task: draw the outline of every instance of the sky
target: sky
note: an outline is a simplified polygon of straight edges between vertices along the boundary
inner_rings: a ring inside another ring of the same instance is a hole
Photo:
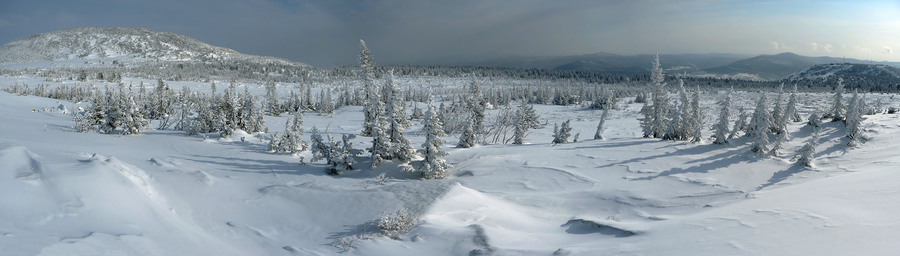
[[[511,56],[554,56],[587,54],[600,52],[627,54],[731,53],[753,55],[792,52],[802,55],[844,57],[867,60],[900,62],[900,34],[900,0],[884,1],[724,1],[702,0],[672,1],[626,0],[332,0],[72,0],[1,0],[0,5],[0,45],[30,35],[77,27],[141,27],[186,35],[216,46],[227,47],[244,53],[278,57],[322,67],[356,64],[360,39],[364,39],[374,55],[377,64],[445,64],[474,62]]]

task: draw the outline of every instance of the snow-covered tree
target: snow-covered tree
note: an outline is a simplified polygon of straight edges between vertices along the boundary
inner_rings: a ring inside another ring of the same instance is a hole
[[[844,121],[846,112],[846,107],[843,103],[843,95],[844,91],[843,78],[838,77],[837,84],[835,88],[835,93],[833,97],[833,102],[832,107],[826,117],[831,117],[833,121]]]
[[[702,111],[700,107],[700,89],[698,85],[692,97],[691,104],[691,128],[693,129],[692,134],[692,138],[691,142],[697,143],[702,141],[702,134],[701,134],[703,126],[703,115]]]
[[[816,148],[818,143],[819,137],[819,129],[816,127],[812,127],[813,131],[811,136],[805,145],[801,148],[797,154],[797,162],[804,166],[809,167],[813,167],[814,156],[816,153]]]
[[[736,119],[732,128],[732,130],[728,137],[730,139],[732,139],[737,138],[738,132],[743,131],[745,131],[748,125],[747,120],[749,116],[748,112],[747,114],[744,110],[742,106],[739,111],[739,115],[737,119]]]
[[[555,125],[554,130],[553,139],[552,143],[557,144],[564,143],[568,143],[570,138],[572,129],[570,125],[570,120],[568,120],[564,122],[563,121],[562,125]]]
[[[384,86],[385,90],[384,93],[388,95],[385,107],[384,115],[387,120],[387,132],[389,144],[389,150],[390,158],[399,160],[402,162],[407,162],[411,160],[415,154],[415,150],[409,140],[404,136],[403,132],[409,125],[409,121],[406,112],[404,108],[405,104],[402,93],[399,89],[394,81],[394,76],[393,71],[388,71],[387,80]]]
[[[484,133],[484,129],[485,111],[487,106],[487,102],[484,98],[481,89],[477,76],[476,77],[473,73],[472,77],[473,79],[470,85],[469,91],[470,95],[468,103],[468,107],[471,112],[472,128],[474,134],[479,135]]]
[[[275,116],[280,116],[281,112],[283,112],[282,106],[279,102],[276,84],[275,82],[269,82],[265,84],[266,94],[266,109],[270,115]]]
[[[772,123],[772,127],[769,128],[773,133],[778,134],[785,133],[786,131],[787,120],[783,118],[784,116],[784,110],[782,105],[783,93],[783,89],[784,85],[782,82],[779,88],[779,91],[775,100],[775,105],[771,114]]]
[[[159,79],[156,87],[152,93],[152,103],[148,118],[158,120],[160,120],[158,129],[166,129],[170,124],[170,118],[174,113],[175,94],[165,82]]]
[[[528,130],[532,129],[536,129],[541,127],[538,116],[535,112],[534,108],[530,105],[523,99],[520,106],[517,110],[515,116],[515,125],[513,139],[513,144],[523,144],[524,140],[528,133]]]
[[[766,95],[763,93],[760,97],[747,131],[749,136],[753,139],[750,150],[760,155],[765,155],[769,153],[769,141],[767,132],[771,126],[771,117],[767,109],[767,102]]]
[[[645,118],[649,119],[648,125],[649,135],[655,138],[661,138],[665,135],[667,127],[669,126],[669,117],[672,107],[670,106],[668,93],[665,89],[664,75],[660,64],[659,55],[657,54],[652,63],[651,76],[651,83],[653,87],[651,94],[652,105],[649,105],[645,114]]]
[[[149,124],[149,121],[144,118],[141,108],[134,101],[133,97],[129,97],[126,111],[122,125],[123,129],[123,135],[135,135],[140,134],[143,129]]]
[[[815,128],[819,128],[822,124],[821,120],[822,118],[822,114],[821,114],[819,109],[815,109],[809,114],[807,125],[811,126]]]
[[[797,101],[796,97],[797,91],[797,87],[795,83],[793,90],[789,96],[788,102],[786,106],[782,117],[783,121],[782,122],[786,125],[790,121],[797,122],[801,122],[802,120],[800,116],[797,112]]]
[[[335,142],[329,134],[328,141],[323,140],[319,130],[315,127],[310,130],[311,152],[313,157],[312,161],[326,160],[326,172],[333,175],[339,175],[345,171],[352,170],[355,162],[355,156],[359,154],[359,150],[354,149],[351,141],[355,135],[343,134],[341,142]]]
[[[715,139],[712,144],[727,144],[729,140],[727,133],[729,132],[728,124],[730,115],[731,99],[731,92],[728,92],[725,97],[725,98],[720,104],[720,110],[717,123],[714,128],[714,133]]]
[[[862,118],[862,102],[858,94],[858,90],[855,90],[847,107],[845,123],[847,134],[846,136],[850,139],[848,146],[852,147],[857,145],[862,139],[862,124],[861,126]]]
[[[598,140],[602,140],[603,139],[602,132],[603,134],[604,125],[608,117],[609,113],[609,109],[608,108],[604,110],[603,114],[602,114],[596,130],[594,135],[594,139]]]
[[[364,120],[362,136],[373,136],[373,127],[377,125],[378,119],[381,113],[378,106],[381,104],[377,86],[375,82],[374,58],[370,51],[366,46],[365,42],[361,38],[360,43],[360,53],[359,57],[360,67],[363,75],[365,99],[364,108]]]
[[[320,92],[319,101],[316,106],[316,110],[319,114],[324,115],[330,115],[334,113],[335,107],[332,98],[330,90],[323,88]]]
[[[473,127],[475,127],[474,122],[469,121],[460,136],[456,147],[463,148],[469,148],[475,145],[476,138],[476,134]]]
[[[435,108],[429,100],[429,107],[422,122],[424,126],[422,130],[425,136],[425,141],[422,145],[423,149],[417,150],[425,158],[412,164],[413,168],[403,169],[409,171],[415,171],[421,173],[424,179],[439,179],[444,178],[446,169],[451,167],[442,158],[448,154],[442,150],[444,142],[441,138],[444,134],[441,123],[437,116]]]
[[[302,111],[297,111],[293,117],[288,119],[285,125],[285,130],[281,137],[273,136],[269,144],[270,146],[270,151],[278,153],[282,152],[296,154],[301,151],[306,150],[308,146],[307,142],[302,139],[303,132],[302,125],[303,121],[302,119]]]

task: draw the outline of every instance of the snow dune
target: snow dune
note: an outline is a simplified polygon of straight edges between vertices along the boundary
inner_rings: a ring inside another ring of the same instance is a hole
[[[79,105],[42,98],[14,96],[0,91],[0,248],[11,255],[333,255],[341,252],[352,255],[714,255],[890,255],[900,250],[894,240],[900,231],[900,191],[896,185],[900,163],[900,115],[869,115],[864,123],[870,141],[848,150],[841,123],[826,123],[814,168],[800,168],[790,158],[811,132],[800,122],[789,126],[792,139],[779,157],[757,157],[740,138],[731,145],[694,144],[635,138],[637,104],[627,104],[612,113],[605,140],[584,140],[573,144],[548,144],[553,123],[572,118],[576,133],[591,134],[601,113],[573,107],[537,106],[539,114],[552,124],[529,135],[527,145],[485,145],[467,149],[450,148],[447,160],[454,165],[447,180],[427,181],[411,179],[392,163],[335,177],[324,174],[320,163],[308,163],[308,152],[297,156],[266,154],[260,135],[244,134],[244,139],[199,138],[172,131],[149,131],[139,137],[73,133],[71,115],[54,110],[61,104],[72,110]],[[421,217],[419,224],[398,240],[377,236],[376,217],[404,208]],[[358,132],[361,115],[356,107],[339,110],[333,118],[308,114],[304,127],[330,127],[333,133]],[[278,129],[284,122],[284,117],[267,117],[268,126]],[[828,95],[809,94],[806,103],[815,104]],[[374,178],[382,172],[395,179],[380,184]],[[360,148],[368,146],[364,137],[353,142]],[[410,136],[416,146],[423,140],[417,136]],[[413,126],[408,131],[413,135],[421,127]]]

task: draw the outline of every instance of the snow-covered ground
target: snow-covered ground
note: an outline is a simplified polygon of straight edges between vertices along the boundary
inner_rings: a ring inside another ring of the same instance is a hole
[[[640,105],[623,103],[610,114],[603,140],[590,140],[602,112],[575,106],[535,106],[546,126],[530,134],[525,145],[483,145],[466,149],[453,148],[457,136],[447,136],[450,168],[447,180],[419,180],[390,163],[337,176],[326,175],[321,163],[309,163],[309,151],[296,156],[266,153],[264,135],[237,134],[231,138],[187,136],[183,132],[150,130],[136,137],[73,132],[71,110],[82,104],[0,92],[0,247],[5,255],[327,255],[342,253],[357,255],[890,255],[900,251],[896,238],[900,235],[900,171],[900,114],[868,115],[863,123],[869,140],[856,148],[847,148],[844,127],[839,123],[825,123],[814,168],[803,168],[790,159],[809,137],[812,130],[802,122],[789,125],[791,138],[779,157],[760,157],[749,151],[746,139],[737,139],[729,145],[697,144],[641,138],[637,118]],[[363,118],[360,107],[339,108],[333,116],[304,114],[304,129],[315,127],[333,134],[359,133]],[[398,240],[377,235],[376,218],[403,209],[421,217],[419,224]],[[579,143],[550,144],[553,125],[571,118],[575,133],[582,133]],[[830,94],[804,94],[800,97],[802,117],[814,107],[826,108]],[[707,124],[713,122],[719,91],[703,95]],[[759,93],[737,92],[738,105],[751,108]],[[271,133],[281,130],[287,117],[265,117]],[[419,134],[422,125],[415,123],[406,133],[417,147],[424,140]],[[16,82],[39,83],[32,78],[0,78],[0,88]],[[870,103],[879,98],[889,105],[899,104],[889,95],[868,95]],[[361,136],[353,141],[358,149],[370,146],[371,142]],[[375,177],[382,173],[393,179],[381,184]],[[198,88],[205,84],[181,84]]]

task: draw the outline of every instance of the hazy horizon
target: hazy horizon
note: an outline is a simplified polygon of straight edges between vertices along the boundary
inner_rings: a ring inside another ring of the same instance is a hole
[[[548,2],[535,0],[513,1],[411,1],[389,0],[357,1],[293,0],[159,1],[32,1],[12,0],[0,3],[0,42],[5,43],[30,35],[77,27],[143,27],[158,31],[182,34],[216,46],[230,48],[243,53],[278,57],[319,66],[355,64],[359,39],[365,39],[378,64],[445,64],[470,62],[517,56],[561,56],[590,54],[602,52],[625,55],[644,54],[696,54],[717,53],[753,56],[789,52],[807,56],[845,57],[863,60],[900,62],[900,56],[892,49],[900,47],[900,3],[893,1],[870,1],[862,3],[850,1],[698,1],[675,2],[641,1],[595,1],[581,0]]]

